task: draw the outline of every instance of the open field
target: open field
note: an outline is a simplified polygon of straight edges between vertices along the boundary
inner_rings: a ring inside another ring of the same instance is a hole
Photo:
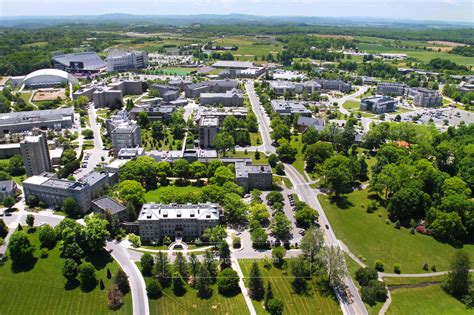
[[[274,297],[282,301],[285,307],[283,313],[288,314],[341,314],[341,311],[331,288],[319,277],[315,277],[311,280],[307,284],[313,288],[307,295],[299,295],[294,292],[291,283],[293,278],[288,269],[284,270],[279,269],[273,266],[269,269],[264,268],[263,261],[259,261],[259,265],[266,288],[266,282],[271,280]],[[245,278],[249,275],[253,260],[238,260]],[[254,306],[258,314],[269,314],[263,309],[262,302],[253,301]]]
[[[449,314],[472,314],[472,310],[468,310],[464,304],[444,292],[440,284],[430,286],[415,288],[403,288],[391,290],[392,302],[388,309],[387,314],[411,314],[424,315],[435,314],[439,315],[444,314],[448,315]]]
[[[405,53],[410,57],[418,59],[423,62],[426,63],[435,58],[440,58],[450,60],[457,63],[470,66],[474,65],[474,57],[467,57],[459,55],[451,54],[444,52],[430,51],[424,50],[420,50],[409,48],[397,48],[389,47],[377,44],[363,43],[358,44],[358,48],[363,51],[367,51],[369,53]]]
[[[345,243],[356,256],[360,255],[366,259],[369,266],[373,266],[376,260],[383,261],[386,272],[393,272],[394,263],[400,263],[402,273],[421,273],[425,272],[422,268],[424,263],[436,266],[438,271],[448,270],[450,261],[456,249],[448,244],[440,243],[431,237],[417,233],[412,235],[409,230],[403,227],[399,230],[395,229],[392,223],[386,225],[387,213],[385,208],[381,207],[373,213],[366,213],[365,206],[368,201],[368,190],[361,190],[342,196],[337,203],[332,202],[328,196],[320,194],[319,199],[338,238]],[[464,250],[474,259],[474,245],[465,245]]]
[[[32,101],[36,102],[47,101],[52,101],[57,99],[58,98],[64,99],[66,98],[65,93],[65,89],[50,89],[48,90],[39,90],[35,92]]]
[[[360,102],[356,101],[349,100],[345,102],[344,101],[343,106],[344,108],[350,111],[355,111],[359,110],[360,106]]]
[[[302,139],[302,135],[300,134],[296,136],[294,135],[291,136],[291,145],[295,148],[297,149],[297,153],[295,157],[295,161],[291,165],[301,174],[305,178],[306,178],[305,171],[304,173],[305,166],[304,155],[302,151],[303,147]]]
[[[259,41],[259,40],[253,37],[245,36],[234,36],[215,40],[213,43],[220,46],[238,46],[238,50],[234,51],[228,51],[235,56],[237,60],[245,60],[254,61],[254,57],[257,56],[260,61],[262,56],[266,56],[270,53],[275,55],[282,50],[282,43],[278,42]]]
[[[65,279],[62,275],[61,269],[64,261],[61,257],[58,244],[54,249],[50,250],[47,258],[38,258],[34,267],[30,270],[17,272],[12,270],[11,259],[0,266],[0,292],[4,292],[0,296],[0,314],[113,314],[132,314],[132,305],[131,294],[127,294],[124,299],[124,305],[117,311],[110,311],[107,305],[107,290],[113,281],[106,278],[106,272],[108,268],[114,275],[120,266],[108,256],[102,255],[93,258],[91,262],[95,265],[97,278],[102,279],[106,287],[102,291],[98,285],[93,291],[86,293],[81,291],[79,287],[65,288]],[[39,250],[38,231],[29,235],[31,241],[36,247],[35,257],[40,257]]]
[[[162,71],[166,74],[182,76],[190,75],[189,74],[197,70],[197,68],[178,67],[165,67],[159,69]]]

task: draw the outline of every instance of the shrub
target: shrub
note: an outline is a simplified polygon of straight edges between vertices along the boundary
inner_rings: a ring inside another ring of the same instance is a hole
[[[394,225],[394,226],[396,229],[400,229],[401,225],[399,220],[397,220]]]
[[[40,253],[40,257],[43,258],[47,258],[49,253],[48,254],[48,249],[46,248],[41,248]]]
[[[238,237],[234,236],[232,240],[232,245],[234,249],[237,249],[241,247],[241,241],[240,237]]]
[[[141,246],[141,243],[140,236],[136,235],[132,233],[131,232],[128,236],[128,239],[132,245],[132,247],[137,248]]]
[[[388,224],[386,225],[390,224],[390,220],[388,219],[386,219],[385,222],[385,224]]]
[[[161,297],[162,293],[162,288],[160,284],[157,280],[153,278],[148,281],[147,280],[146,286],[147,294],[149,298],[154,299]]]
[[[237,273],[237,272],[230,268],[227,268],[222,271],[219,274],[217,278],[217,284],[219,293],[224,294],[222,295],[232,294],[238,291],[239,287],[239,277]]]
[[[431,271],[436,272],[436,270],[437,270],[435,265],[432,265],[431,267]]]
[[[401,265],[399,263],[395,263],[394,266],[394,272],[398,274],[402,273],[401,272]]]
[[[377,202],[375,200],[370,200],[368,203],[366,212],[371,213],[377,210],[378,206]]]
[[[423,266],[423,270],[428,271],[429,270],[429,266],[428,263],[425,262]]]
[[[376,269],[367,267],[365,268],[359,268],[356,272],[355,277],[361,286],[366,286],[368,285],[370,281],[375,280],[379,277],[378,276]]]
[[[112,309],[117,309],[122,305],[123,301],[123,294],[120,290],[117,285],[113,284],[110,288],[107,295],[108,299],[108,306]]]
[[[384,265],[382,261],[380,260],[376,260],[375,265],[375,269],[378,271],[383,272],[384,270]]]
[[[274,299],[270,299],[267,303],[267,311],[272,315],[281,315],[283,312],[284,307],[283,302],[280,301],[280,300],[273,298]]]

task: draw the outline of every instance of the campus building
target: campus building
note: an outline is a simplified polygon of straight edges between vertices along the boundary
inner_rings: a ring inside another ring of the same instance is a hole
[[[46,130],[50,129],[55,130],[59,130],[73,127],[74,117],[74,110],[72,106],[67,108],[63,108],[46,110],[41,110],[18,112],[4,113],[0,114],[0,136],[4,136],[4,134],[24,132],[28,132],[35,128]]]
[[[184,87],[185,96],[188,98],[194,98],[199,97],[203,93],[223,93],[229,91],[233,89],[239,89],[239,82],[235,80],[211,80],[209,81],[205,81],[197,83],[186,85]]]
[[[216,62],[211,66],[214,68],[223,69],[244,70],[249,68],[253,68],[255,67],[253,63],[252,62],[244,61],[231,61],[221,60]]]
[[[377,94],[387,95],[400,96],[405,95],[406,85],[401,83],[392,83],[382,82],[377,84]]]
[[[321,90],[321,84],[315,81],[296,82],[284,81],[280,81],[276,80],[274,81],[270,81],[269,84],[270,89],[275,93],[275,95],[281,96],[286,94],[291,95],[301,94],[304,92],[308,94],[312,94]]]
[[[304,104],[306,103],[302,102],[296,101],[291,101],[276,99],[272,100],[271,101],[271,105],[274,112],[280,115],[285,116],[291,115],[298,114],[301,116],[311,117],[311,111],[306,108]]]
[[[22,84],[26,87],[33,88],[50,87],[63,85],[70,84],[74,84],[79,81],[67,72],[55,69],[42,69],[30,73],[23,78]]]
[[[127,208],[115,200],[107,196],[102,197],[92,201],[92,211],[97,213],[101,213],[103,214],[108,213],[111,215],[116,217],[119,221],[123,222],[128,220],[128,212]]]
[[[429,89],[425,88],[410,88],[407,92],[407,96],[413,99],[413,103],[417,106],[426,107],[437,107],[442,105],[443,96],[436,90]]]
[[[254,189],[265,190],[272,190],[272,171],[270,165],[252,165],[250,162],[239,161],[235,163],[235,183],[243,187],[245,192],[250,191]]]
[[[386,113],[390,112],[394,112],[396,109],[397,100],[389,97],[381,96],[371,97],[362,99],[360,105],[360,111],[369,111],[378,114]]]
[[[142,81],[134,80],[126,80],[112,83],[108,86],[100,87],[95,88],[92,94],[92,99],[94,103],[95,107],[99,108],[104,107],[111,107],[122,104],[124,94],[125,95],[137,95],[142,94],[144,90]]]
[[[352,87],[351,83],[345,83],[344,81],[340,80],[332,80],[316,79],[318,80],[314,80],[321,85],[321,90],[324,91],[338,91],[344,93],[348,93],[351,91]]]
[[[234,106],[243,106],[243,94],[236,89],[231,90],[223,93],[201,93],[200,98],[201,105],[213,105]]]
[[[23,141],[20,142],[20,149],[21,155],[23,159],[26,172],[27,176],[30,177],[34,175],[38,175],[45,172],[49,172],[52,170],[52,166],[46,138],[44,135],[39,135],[35,136],[26,136]]]
[[[158,91],[159,93],[159,97],[161,97],[163,101],[173,101],[179,98],[180,94],[180,89],[177,87],[172,86],[168,85],[156,84],[154,84],[150,86],[150,90],[153,91]]]
[[[114,150],[114,154],[117,155],[121,148],[130,148],[137,147],[141,146],[141,138],[140,129],[138,125],[133,122],[129,121],[127,122],[123,122],[118,124],[111,132],[112,145]]]
[[[43,174],[30,177],[23,182],[23,189],[26,201],[33,196],[37,198],[48,207],[58,209],[62,206],[63,202],[66,198],[73,198],[77,203],[78,209],[81,213],[85,213],[89,211],[91,207],[91,188],[89,184],[77,181],[72,181],[64,179],[58,179],[54,177],[54,174],[48,173],[43,173]]]
[[[111,50],[108,55],[106,59],[107,67],[107,72],[118,71],[126,71],[130,69],[138,69],[147,68],[148,64],[148,56],[146,51],[131,51],[115,50]]]
[[[226,117],[231,116],[241,119],[245,119],[248,114],[248,109],[244,107],[226,107],[222,108],[214,107],[199,107],[195,120],[199,122],[202,117],[217,117],[219,120],[219,125],[222,125]]]
[[[139,232],[142,241],[147,243],[152,242],[158,242],[168,235],[171,239],[188,241],[201,237],[205,230],[218,225],[223,214],[223,210],[219,205],[214,203],[196,204],[160,204],[150,203],[143,205],[138,218]]]
[[[219,130],[219,119],[216,117],[209,116],[211,117],[202,117],[200,121],[199,122],[199,144],[201,148],[208,148],[212,146],[212,143],[215,137]]]
[[[12,198],[16,198],[18,187],[16,183],[13,179],[9,179],[11,180],[4,180],[0,181],[0,201],[5,199],[6,198],[10,197]]]

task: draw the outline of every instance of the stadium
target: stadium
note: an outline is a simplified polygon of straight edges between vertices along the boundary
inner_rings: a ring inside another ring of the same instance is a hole
[[[32,72],[24,77],[22,84],[26,87],[48,87],[52,86],[63,85],[67,83],[71,83],[74,84],[78,82],[76,78],[75,78],[70,74],[64,71],[55,69],[43,69]]]

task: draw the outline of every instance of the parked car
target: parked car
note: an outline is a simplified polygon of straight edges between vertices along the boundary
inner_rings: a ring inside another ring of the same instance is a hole
[[[306,230],[302,229],[300,230],[299,231],[300,236],[301,235],[305,235],[305,231]]]
[[[326,229],[329,229],[329,226],[327,224],[325,225]]]

